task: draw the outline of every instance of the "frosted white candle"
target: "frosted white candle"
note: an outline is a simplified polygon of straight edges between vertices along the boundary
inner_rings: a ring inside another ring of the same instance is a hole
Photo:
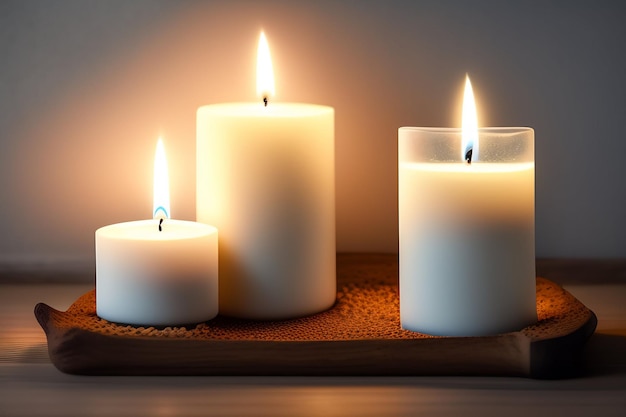
[[[163,326],[193,324],[211,319],[218,314],[218,289],[217,228],[205,224],[170,219],[167,168],[162,144],[159,139],[155,160],[154,219],[121,223],[102,227],[96,231],[96,310],[98,316],[109,321],[142,326]]]
[[[331,107],[307,104],[269,102],[267,106],[260,100],[254,103],[228,103],[199,107],[197,114],[197,221],[215,224],[219,229],[220,313],[231,316],[256,319],[284,319],[317,313],[332,306],[336,299],[334,161],[334,111]],[[265,97],[274,89],[258,88]]]
[[[461,129],[404,127],[399,129],[399,249],[401,326],[406,329],[435,335],[458,336],[482,336],[518,330],[536,321],[534,211],[534,131],[529,128],[496,128],[476,129],[474,139],[464,140]]]

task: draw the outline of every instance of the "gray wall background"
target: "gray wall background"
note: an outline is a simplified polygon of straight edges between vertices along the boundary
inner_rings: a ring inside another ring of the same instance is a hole
[[[397,128],[401,126],[458,126],[463,78],[467,71],[473,82],[482,126],[532,126],[536,131],[536,199],[537,255],[541,257],[626,257],[626,132],[626,1],[455,1],[217,1],[105,0],[0,1],[0,264],[13,268],[22,265],[80,265],[93,269],[95,228],[111,223],[146,218],[151,214],[151,171],[156,138],[163,134],[170,167],[174,218],[195,219],[195,111],[199,105],[228,101],[254,101],[256,43],[260,29],[266,30],[277,78],[277,100],[312,102],[336,107],[337,244],[340,251],[397,252]]]

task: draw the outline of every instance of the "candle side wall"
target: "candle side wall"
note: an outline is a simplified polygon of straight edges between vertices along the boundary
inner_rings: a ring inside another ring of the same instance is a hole
[[[307,315],[327,309],[334,303],[336,294],[335,265],[336,242],[335,233],[334,120],[333,108],[328,107],[293,105],[281,105],[271,109],[251,104],[236,104],[240,111],[231,111],[233,104],[205,106],[198,110],[197,197],[197,220],[217,226],[220,232],[219,250],[220,264],[220,313],[232,316],[257,319],[281,319]]]

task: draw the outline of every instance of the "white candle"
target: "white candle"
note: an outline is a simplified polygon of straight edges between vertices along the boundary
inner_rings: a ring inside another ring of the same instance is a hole
[[[426,128],[403,127],[399,129],[399,177],[400,293],[401,325],[406,329],[436,335],[461,336],[479,336],[518,330],[536,321],[534,221],[534,136],[531,128],[497,128],[477,129],[474,110],[473,133],[467,130]]]
[[[220,284],[220,314],[256,319],[284,319],[317,313],[333,306],[336,297],[334,163],[334,110],[330,107],[307,104],[285,104],[272,102],[273,80],[268,86],[258,77],[258,91],[270,103],[228,103],[199,107],[197,115],[197,221],[215,224],[220,230],[219,256]],[[259,46],[260,62],[269,62],[268,51],[263,34]],[[257,73],[271,76],[271,69],[259,67]]]
[[[169,195],[165,157],[161,141],[159,141],[155,163],[154,219],[122,223],[102,227],[96,231],[96,308],[98,316],[109,321],[135,325],[158,326],[193,324],[211,319],[218,314],[217,228],[205,224],[169,219]]]

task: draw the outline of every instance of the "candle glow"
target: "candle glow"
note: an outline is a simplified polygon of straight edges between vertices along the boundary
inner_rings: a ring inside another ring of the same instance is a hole
[[[268,44],[264,32],[261,32],[258,44],[257,55],[257,69],[256,73],[257,77],[257,95],[265,100],[275,95],[275,89],[273,68]]]
[[[167,163],[163,143],[161,138],[159,138],[157,144],[155,155],[154,164],[153,193],[153,218],[158,219],[167,219],[171,217],[170,207],[169,184],[169,179]]]
[[[468,153],[471,149],[471,162],[478,161],[479,153],[478,125],[477,114],[472,86],[468,75],[466,77],[462,113],[462,144],[461,148],[462,152],[461,158],[465,160]]]

